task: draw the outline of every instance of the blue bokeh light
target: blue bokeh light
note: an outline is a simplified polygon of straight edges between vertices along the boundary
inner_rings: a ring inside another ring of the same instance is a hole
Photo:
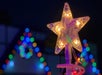
[[[5,71],[6,68],[6,64],[3,64],[2,67]]]
[[[40,52],[39,51],[39,47],[36,47],[35,50],[36,53]]]
[[[25,40],[27,41],[25,42],[30,42],[30,38],[28,37],[27,36]]]
[[[33,54],[30,52],[28,52],[25,56],[26,59],[29,59]]]
[[[14,65],[14,61],[9,61],[9,64],[7,64],[11,67],[15,66]]]
[[[86,50],[85,52],[84,50],[81,54],[82,57],[86,56],[87,54]]]
[[[42,69],[44,68],[44,64],[40,64],[39,66],[41,70]]]
[[[46,73],[48,70],[49,72],[49,67],[47,65],[45,68]]]
[[[96,67],[93,67],[92,70],[94,72],[96,72],[97,68],[96,70]]]
[[[91,53],[89,56],[89,59],[92,59],[93,57],[93,55]]]
[[[96,73],[97,74],[101,73],[100,72],[97,68]]]
[[[27,28],[26,27],[25,32],[29,32],[30,30],[31,29]]]
[[[87,40],[85,38],[83,41],[83,44],[86,44],[87,42]]]

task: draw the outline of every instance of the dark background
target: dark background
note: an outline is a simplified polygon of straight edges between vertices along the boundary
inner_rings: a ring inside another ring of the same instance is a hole
[[[86,25],[79,33],[81,39],[82,41],[85,37],[88,41],[95,43],[96,44],[98,49],[97,48],[98,62],[98,66],[102,71],[102,43],[101,45],[102,39],[102,24],[101,20],[102,16],[101,14],[102,8],[102,2],[99,0],[0,0],[0,24],[4,24],[8,26],[16,27],[20,29],[21,29],[26,26],[28,26],[33,30],[42,32],[51,34],[52,35],[50,36],[55,35],[45,26],[49,23],[55,22],[60,20],[61,18],[63,8],[64,4],[64,2],[68,2],[72,11],[73,17],[75,18],[85,16],[90,16],[90,20]],[[2,35],[1,33],[0,36]]]

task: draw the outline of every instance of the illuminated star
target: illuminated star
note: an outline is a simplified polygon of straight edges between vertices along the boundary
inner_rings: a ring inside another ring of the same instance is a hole
[[[58,36],[55,49],[55,54],[59,54],[59,52],[61,52],[65,46],[67,46],[68,43],[70,47],[71,50],[72,47],[81,52],[82,50],[82,46],[79,38],[78,33],[85,25],[89,20],[91,18],[87,16],[84,17],[74,18],[73,19],[72,14],[70,8],[68,4],[69,3],[65,3],[63,10],[61,21],[60,21],[53,23],[48,24],[47,27],[51,30]]]

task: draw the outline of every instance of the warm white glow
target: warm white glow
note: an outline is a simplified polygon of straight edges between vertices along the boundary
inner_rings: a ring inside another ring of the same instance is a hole
[[[60,26],[56,26],[56,29],[54,29],[58,32],[60,32],[61,31],[61,27]]]
[[[65,14],[67,17],[71,15],[68,14]]]
[[[58,44],[59,48],[63,48],[64,47],[64,43],[60,40],[59,39]]]
[[[80,43],[79,42],[78,40],[74,40],[74,42],[76,45]]]
[[[69,12],[64,12],[63,15],[64,13],[64,17],[71,17],[71,13]]]
[[[60,35],[61,31],[63,28],[60,24],[58,27],[58,24],[55,28],[56,33],[59,35]]]
[[[77,19],[76,24],[78,28],[80,24],[80,23]]]

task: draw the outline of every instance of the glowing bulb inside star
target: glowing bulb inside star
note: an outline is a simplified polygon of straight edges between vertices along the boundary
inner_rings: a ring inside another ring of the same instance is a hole
[[[60,45],[63,46],[64,45],[61,41]]]
[[[77,19],[76,24],[78,28],[80,24],[80,23]]]
[[[60,39],[59,41],[58,45],[59,43],[59,48],[63,48],[64,46],[64,44]]]
[[[57,25],[56,23],[55,32],[59,35],[60,35],[63,28],[63,25],[62,27],[60,23],[58,23]]]
[[[56,30],[59,31],[61,30],[61,28],[57,26],[56,25]]]
[[[78,40],[74,40],[74,42],[76,45],[80,42]]]
[[[65,12],[64,10],[63,15],[65,17],[71,17],[71,13],[69,11]]]
[[[62,27],[60,26],[56,26],[55,30],[57,30],[55,31],[59,33],[61,31]]]
[[[68,14],[64,14],[68,17],[70,15]]]

